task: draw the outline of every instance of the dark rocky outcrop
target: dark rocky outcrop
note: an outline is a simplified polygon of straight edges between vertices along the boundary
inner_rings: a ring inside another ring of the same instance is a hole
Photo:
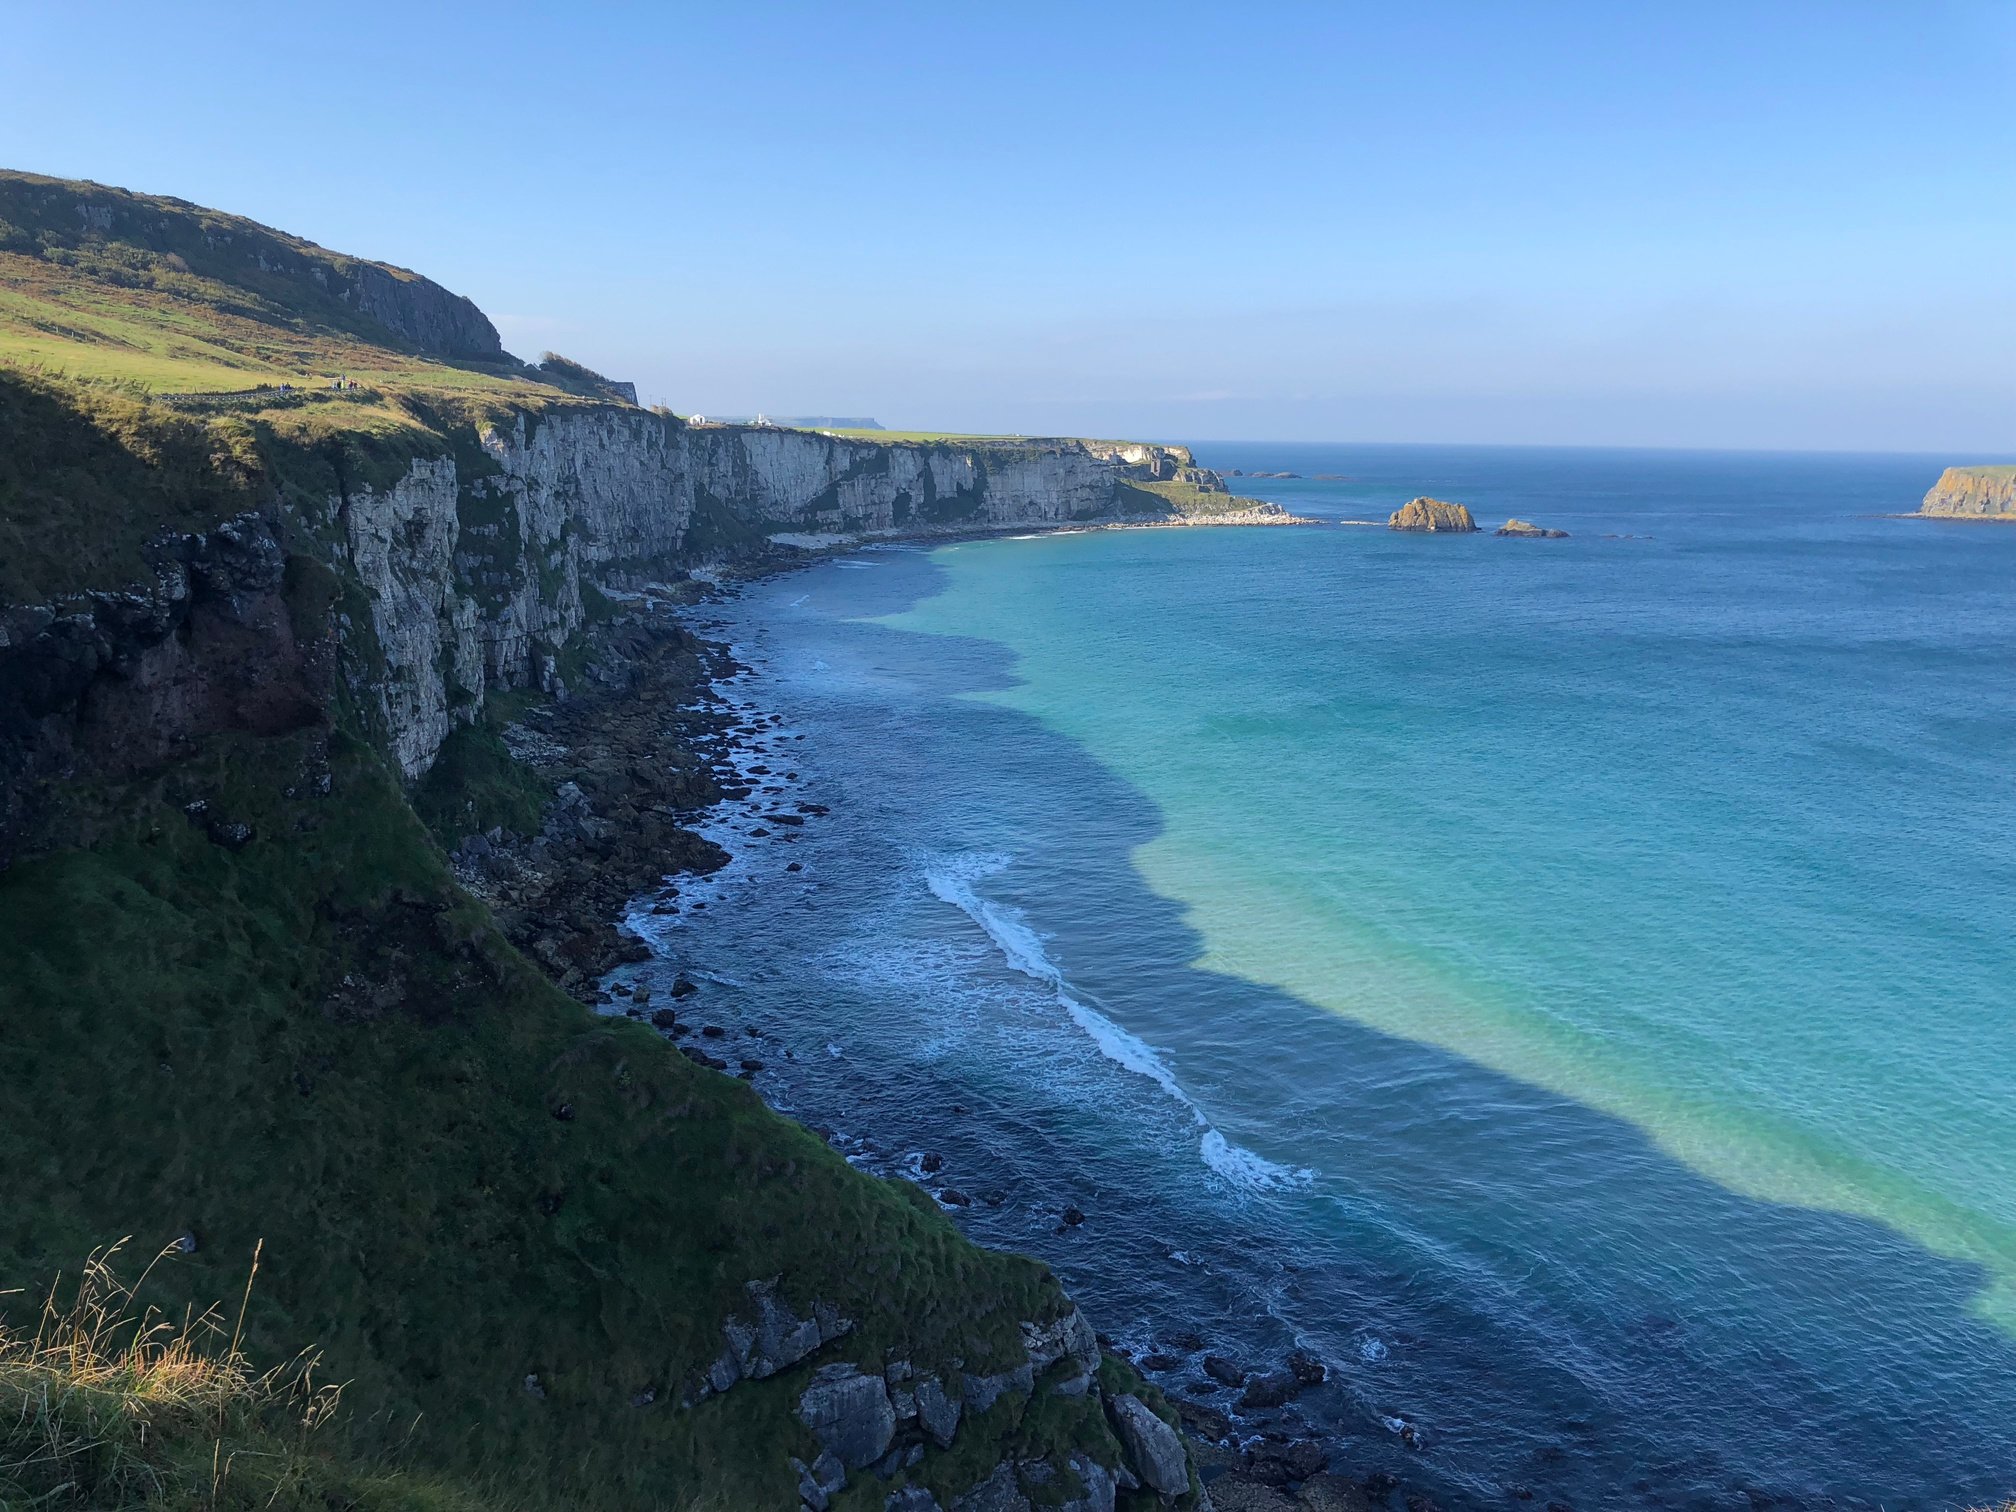
[[[1539,526],[1530,522],[1514,518],[1509,520],[1494,533],[1500,537],[1543,539],[1563,539],[1568,537],[1569,532]]]
[[[725,1391],[742,1379],[761,1380],[778,1373],[852,1330],[853,1323],[823,1304],[816,1304],[802,1317],[780,1298],[776,1280],[749,1283],[749,1311],[724,1322],[725,1349],[709,1372],[706,1387],[715,1392]]]
[[[291,562],[271,522],[247,514],[206,533],[158,536],[148,547],[153,581],[118,591],[81,594],[46,604],[0,609],[0,868],[31,835],[38,815],[58,782],[127,779],[189,755],[205,737],[226,734],[278,735],[322,723],[334,661],[327,628],[329,573],[304,558]]]
[[[1388,528],[1398,531],[1433,533],[1460,533],[1475,532],[1478,528],[1470,511],[1464,505],[1422,496],[1409,501],[1389,517]]]
[[[866,1468],[882,1456],[894,1437],[897,1419],[883,1378],[862,1373],[855,1365],[840,1363],[822,1367],[799,1399],[798,1415],[826,1450],[850,1470]]]
[[[941,1447],[949,1447],[954,1440],[962,1410],[962,1400],[950,1394],[935,1376],[926,1376],[919,1379],[913,1393],[919,1425]]]

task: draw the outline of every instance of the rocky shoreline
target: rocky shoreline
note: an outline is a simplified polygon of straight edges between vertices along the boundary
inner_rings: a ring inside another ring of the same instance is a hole
[[[450,854],[459,879],[490,904],[509,936],[569,994],[601,1011],[649,1022],[699,1065],[764,1086],[763,1071],[788,1050],[768,1044],[760,1025],[704,1021],[705,987],[681,973],[655,989],[635,967],[657,955],[630,923],[707,907],[705,879],[732,860],[717,838],[728,821],[765,842],[792,843],[828,811],[796,797],[791,752],[797,738],[777,715],[734,695],[732,685],[750,672],[728,646],[694,633],[696,610],[739,592],[739,582],[795,570],[831,552],[777,552],[721,579],[652,584],[626,596],[612,621],[593,630],[586,674],[566,698],[528,708],[500,732],[512,755],[554,789],[536,836],[493,831],[461,838]],[[1386,1472],[1355,1478],[1331,1446],[1331,1430],[1296,1404],[1330,1375],[1325,1363],[1301,1351],[1270,1361],[1241,1360],[1197,1334],[1178,1331],[1126,1348],[1104,1334],[1098,1341],[1164,1387],[1186,1426],[1190,1454],[1219,1512],[1369,1512],[1377,1507],[1429,1512],[1455,1505]],[[919,1180],[948,1211],[973,1200],[941,1179],[928,1154],[906,1163],[906,1151],[850,1151],[859,1164]],[[1410,1450],[1423,1446],[1416,1427],[1387,1425]],[[1066,1207],[1063,1223],[1085,1217]]]

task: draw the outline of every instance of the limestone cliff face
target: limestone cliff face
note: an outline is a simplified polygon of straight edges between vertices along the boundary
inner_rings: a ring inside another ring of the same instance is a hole
[[[698,498],[721,501],[745,519],[779,530],[846,533],[1057,522],[1105,517],[1115,511],[1116,484],[1132,473],[1155,479],[1173,475],[1181,449],[1061,440],[979,444],[904,445],[850,440],[807,432],[766,429],[700,428],[685,433]]]
[[[1057,523],[1112,517],[1144,496],[1121,484],[1172,478],[1191,461],[1182,448],[1069,440],[929,445],[871,442],[767,428],[688,427],[668,418],[614,405],[572,406],[517,416],[480,432],[481,462],[444,455],[419,459],[396,483],[329,499],[326,522],[340,525],[351,565],[365,589],[385,675],[369,687],[401,769],[410,777],[423,772],[458,719],[470,717],[490,688],[533,685],[560,692],[559,652],[588,613],[582,584],[626,581],[681,567],[702,566],[746,553],[772,534],[867,535]]]
[[[457,443],[445,432],[398,476],[284,508],[247,523],[281,558],[290,549],[323,557],[337,579],[357,585],[338,605],[352,693],[372,714],[403,775],[422,775],[458,721],[473,720],[491,690],[531,686],[565,692],[564,650],[610,591],[765,550],[772,535],[836,540],[1145,515],[1166,502],[1142,487],[1197,473],[1183,448],[1070,440],[919,444],[866,441],[758,427],[690,427],[666,416],[611,403],[513,410]],[[110,715],[152,688],[162,658],[165,633],[140,635],[132,626],[181,625],[197,602],[200,625],[217,617],[190,596],[182,563],[235,550],[224,534],[156,542],[157,581],[49,605],[0,606],[0,679],[0,703],[0,777],[17,787],[30,771],[68,769],[84,723],[119,723]],[[182,719],[159,711],[125,722],[196,733],[242,724],[206,692]],[[250,678],[263,658],[247,648],[222,678]],[[276,622],[279,588],[268,585],[263,623]],[[265,663],[285,665],[293,654],[282,635]]]
[[[1968,518],[2016,518],[2016,466],[1948,467],[1922,501],[1920,513],[1929,516]]]

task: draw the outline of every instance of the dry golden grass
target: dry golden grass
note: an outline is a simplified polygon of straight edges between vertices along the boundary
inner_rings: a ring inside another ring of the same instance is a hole
[[[130,1287],[119,1280],[114,1269],[120,1246],[93,1254],[76,1280],[52,1285],[32,1334],[0,1327],[0,1506],[226,1506],[278,1502],[286,1486],[290,1459],[338,1407],[339,1387],[315,1384],[316,1357],[310,1352],[277,1369],[257,1372],[240,1350],[244,1309],[257,1267],[256,1254],[236,1316],[229,1326],[218,1308],[173,1320],[139,1301],[138,1293],[165,1250]]]

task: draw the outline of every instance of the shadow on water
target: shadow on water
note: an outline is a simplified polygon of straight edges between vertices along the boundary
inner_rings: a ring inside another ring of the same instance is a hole
[[[885,552],[874,573],[822,568],[757,587],[726,619],[758,648],[840,651],[889,687],[817,706],[802,687],[757,688],[811,733],[808,753],[846,754],[834,827],[818,842],[874,873],[897,814],[910,844],[950,802],[985,808],[1018,857],[1043,857],[1046,888],[1068,875],[1068,897],[1028,895],[1072,986],[1160,1052],[1186,1094],[1235,1142],[1314,1176],[1306,1185],[1252,1191],[1213,1177],[1199,1159],[1189,1114],[1168,1098],[1094,1108],[1010,1056],[947,1053],[934,1025],[947,1006],[921,997],[882,1021],[847,1024],[857,1050],[799,1086],[793,1111],[868,1135],[883,1152],[937,1150],[976,1200],[959,1218],[982,1241],[1032,1251],[1055,1266],[1101,1329],[1134,1345],[1187,1328],[1260,1365],[1300,1342],[1331,1362],[1332,1383],[1271,1418],[1271,1427],[1333,1438],[1353,1474],[1384,1468],[1453,1502],[1505,1505],[1516,1487],[1577,1505],[1966,1507],[2016,1490],[2016,1343],[1969,1310],[1987,1279],[1979,1268],[1934,1256],[1874,1222],[1732,1194],[1657,1148],[1634,1126],[1433,1048],[1373,1031],[1285,993],[1192,968],[1204,945],[1176,903],[1147,889],[1131,857],[1164,828],[1154,804],[1078,746],[1026,714],[970,697],[1015,686],[1011,654],[1001,645],[874,624],[943,590],[946,571],[924,554]],[[739,924],[716,916],[686,942],[699,952],[778,951],[781,987],[751,1008],[825,1032],[830,1016],[865,1004],[801,1004],[789,923],[756,905]],[[848,617],[795,613],[794,599],[831,588]],[[1425,1447],[1402,1448],[1393,1420],[1419,1424]],[[1056,1221],[1067,1201],[1090,1215],[1081,1226]],[[1179,1369],[1167,1383],[1183,1396],[1198,1379]]]

